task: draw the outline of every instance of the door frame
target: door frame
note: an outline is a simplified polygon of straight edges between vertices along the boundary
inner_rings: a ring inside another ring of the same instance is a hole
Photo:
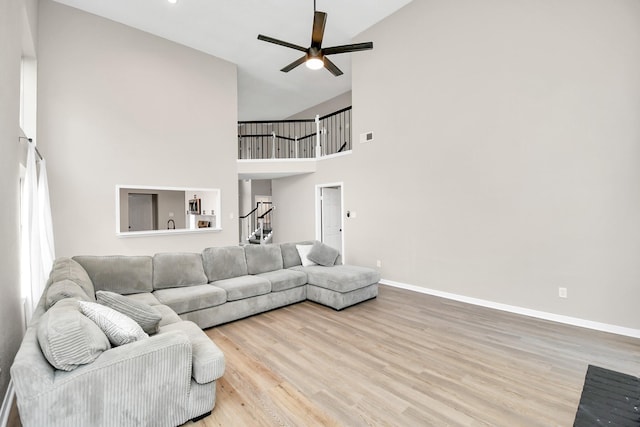
[[[316,184],[315,189],[315,218],[316,240],[322,241],[322,204],[321,206],[322,192],[322,188],[340,188],[340,201],[341,205],[340,220],[342,232],[341,235],[341,251],[342,262],[346,264],[345,243],[345,235],[344,200],[344,182],[332,182],[334,183]]]

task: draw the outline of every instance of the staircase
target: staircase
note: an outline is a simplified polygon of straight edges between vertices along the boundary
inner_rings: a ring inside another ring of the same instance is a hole
[[[248,241],[251,244],[262,244],[271,243],[273,235],[273,228],[267,228],[263,226],[260,226],[249,236]]]
[[[242,230],[247,230],[247,237],[240,244],[264,244],[271,243],[273,236],[273,230],[271,225],[272,215],[275,208],[270,202],[257,202],[256,207],[246,215],[240,217],[242,224]]]

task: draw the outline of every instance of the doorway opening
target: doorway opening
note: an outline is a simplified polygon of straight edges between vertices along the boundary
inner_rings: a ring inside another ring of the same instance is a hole
[[[151,194],[129,193],[128,198],[128,231],[137,231],[158,230],[158,207],[157,194]]]
[[[343,262],[345,262],[344,243],[344,218],[342,214],[344,204],[343,201],[343,183],[316,184],[316,239],[340,251]]]

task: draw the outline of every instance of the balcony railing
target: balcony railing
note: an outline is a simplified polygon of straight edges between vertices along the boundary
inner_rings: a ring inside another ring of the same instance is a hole
[[[274,121],[244,121],[238,122],[238,159],[293,159],[314,158],[351,150],[352,139],[351,134],[351,106],[325,116],[313,119]]]

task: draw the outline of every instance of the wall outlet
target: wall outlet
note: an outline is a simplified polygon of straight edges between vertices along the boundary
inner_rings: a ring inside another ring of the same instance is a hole
[[[376,261],[376,265],[379,269],[380,268],[382,264],[381,261],[382,260],[378,260]]]
[[[567,298],[567,288],[565,287],[559,287],[558,290],[558,296],[561,298]]]

